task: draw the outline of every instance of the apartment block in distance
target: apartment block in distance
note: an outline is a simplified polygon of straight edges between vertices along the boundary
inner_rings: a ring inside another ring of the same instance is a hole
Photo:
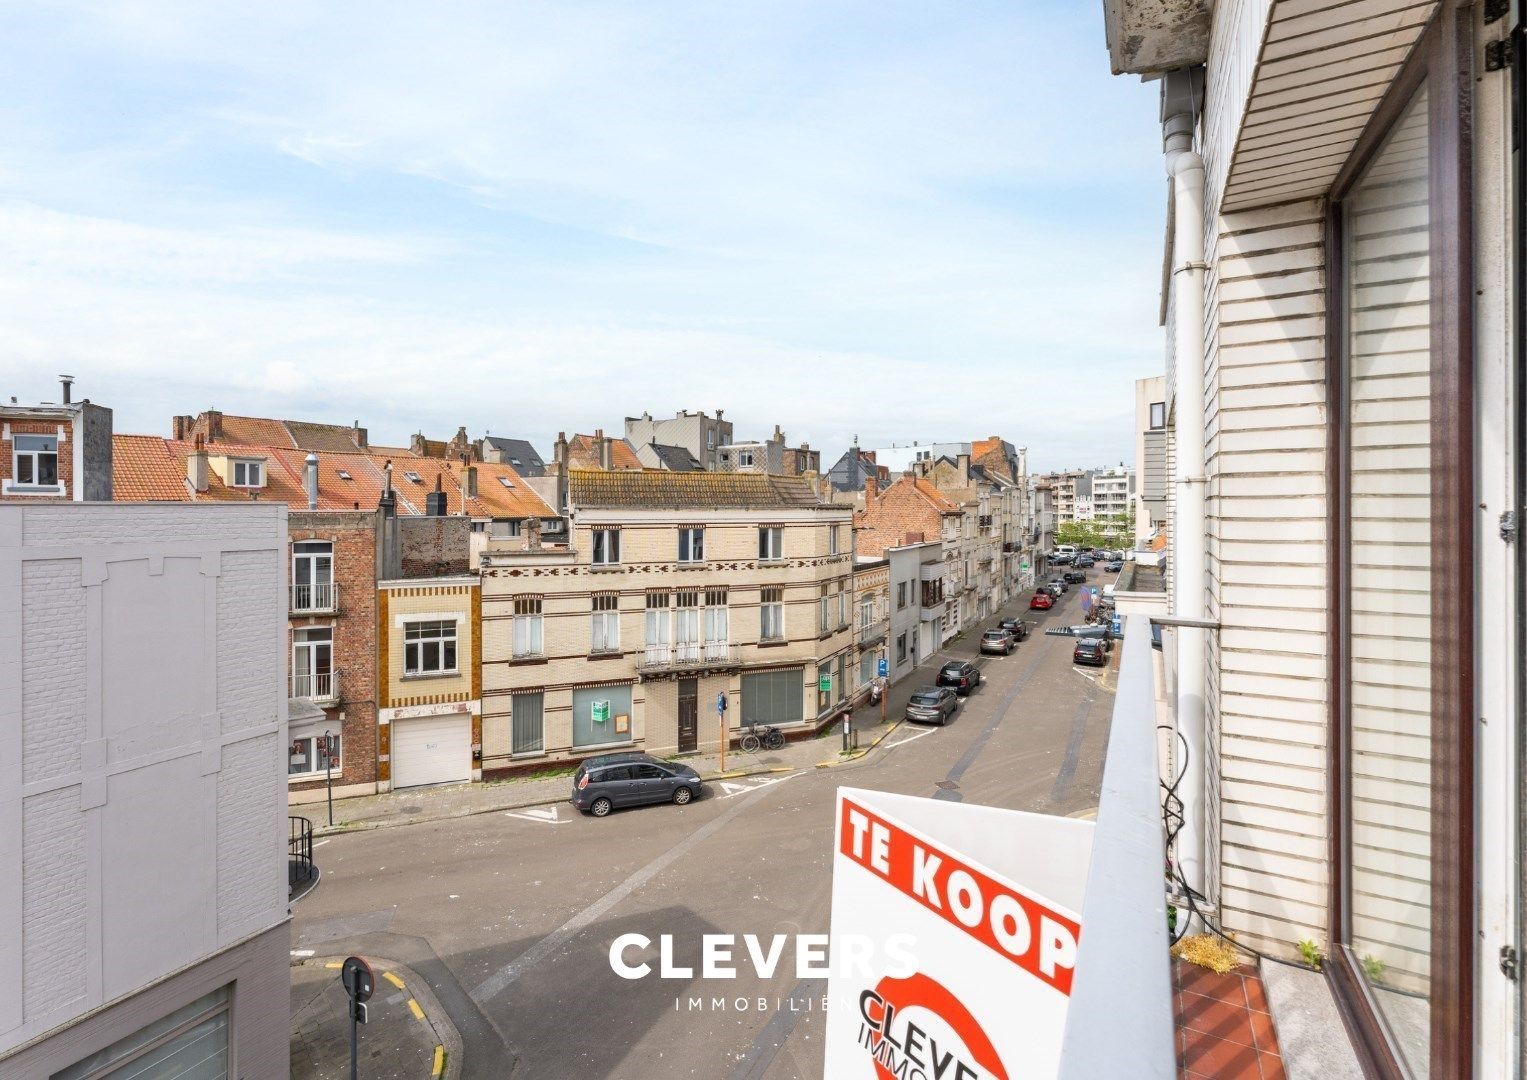
[[[854,662],[850,509],[822,503],[811,483],[802,478],[714,472],[630,472],[572,469],[567,474],[570,544],[544,547],[537,535],[490,542],[482,557],[482,697],[484,774],[524,768],[626,746],[664,755],[720,746],[723,721],[730,740],[750,721],[779,725],[790,735],[815,731],[845,706]],[[723,718],[715,706],[722,697],[729,704]]]
[[[8,614],[0,633],[0,724],[8,767],[0,771],[0,978],[0,1077],[71,1079],[184,1075],[184,1062],[199,1062],[197,1076],[286,1077],[289,1051],[289,951],[285,764],[287,700],[281,642],[285,612],[286,506],[249,502],[231,506],[42,503],[0,506],[0,603]]]
[[[73,377],[61,376],[61,398],[58,403],[0,404],[0,501],[109,501],[112,497],[112,410],[88,401],[72,401]]]

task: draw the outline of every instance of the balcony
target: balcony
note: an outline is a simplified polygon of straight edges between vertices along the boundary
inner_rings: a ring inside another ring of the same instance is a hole
[[[637,672],[643,676],[659,676],[734,669],[740,666],[736,646],[722,642],[683,642],[670,645],[647,645],[637,659]]]
[[[329,614],[337,611],[337,584],[332,582],[296,584],[290,585],[290,611],[291,615]]]
[[[338,701],[338,687],[334,672],[307,674],[294,674],[291,678],[291,697],[309,700],[317,704],[332,703]]]
[[[1150,622],[1139,615],[1126,618],[1121,666],[1109,734],[1081,922],[1084,929],[1078,947],[1076,971],[1063,1039],[1061,1080],[1123,1075],[1164,1080],[1177,1077],[1169,942],[1163,869],[1166,857],[1161,808]]]
[[[923,563],[920,567],[920,581],[928,582],[941,580],[945,574],[945,566],[941,563]]]

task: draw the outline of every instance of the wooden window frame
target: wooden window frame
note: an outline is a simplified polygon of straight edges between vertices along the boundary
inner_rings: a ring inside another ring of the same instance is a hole
[[[1431,902],[1430,1080],[1469,1080],[1474,1074],[1475,885],[1473,648],[1474,634],[1473,538],[1472,157],[1473,7],[1458,0],[1444,0],[1380,102],[1332,186],[1326,216],[1328,507],[1329,769],[1331,976],[1335,998],[1367,1074],[1393,1078],[1407,1075],[1374,1008],[1363,974],[1342,947],[1347,935],[1348,844],[1350,627],[1346,601],[1350,581],[1349,450],[1342,203],[1423,81],[1428,89],[1432,531],[1431,542]]]

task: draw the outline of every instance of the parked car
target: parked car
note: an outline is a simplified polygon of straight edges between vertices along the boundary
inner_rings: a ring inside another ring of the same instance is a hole
[[[967,694],[974,690],[981,682],[981,672],[976,665],[968,661],[950,661],[941,668],[936,679],[936,685],[953,688],[957,693]]]
[[[1047,584],[1055,587],[1059,589],[1062,595],[1069,590],[1069,584],[1064,575],[1058,575],[1048,580]]]
[[[1095,566],[1096,560],[1094,556],[1089,554],[1078,555],[1074,561],[1074,565],[1079,568],[1089,568]]]
[[[1047,593],[1052,599],[1057,601],[1062,598],[1066,590],[1063,584],[1058,583],[1053,582],[1047,582],[1039,586],[1040,591]]]
[[[1010,655],[1017,648],[1017,642],[1009,632],[1000,628],[984,632],[980,644],[980,651],[984,654],[993,654]]]
[[[1111,620],[1107,623],[1081,626],[1071,628],[1071,633],[1079,639],[1098,640],[1103,641],[1105,649],[1112,649],[1112,637]]]
[[[1069,584],[1084,584],[1087,580],[1087,574],[1081,570],[1073,570],[1063,573],[1062,580]]]
[[[919,688],[912,693],[907,706],[905,716],[908,721],[944,725],[957,709],[959,701],[957,694],[947,687],[937,686]]]
[[[684,805],[703,794],[703,784],[697,772],[687,765],[661,761],[642,753],[626,752],[589,757],[580,763],[573,777],[572,802],[576,808],[595,817],[605,817],[615,808],[670,802]]]
[[[1119,559],[1113,559],[1108,562],[1105,568],[1108,572],[1115,573],[1121,572],[1123,568],[1123,561]]]
[[[1029,624],[1021,619],[1014,617],[1002,619],[999,624],[1000,628],[1009,632],[1017,642],[1025,641],[1029,631]]]
[[[1071,563],[1073,556],[1069,554],[1059,553],[1053,553],[1048,556],[1049,562],[1053,565],[1066,565]]]
[[[1030,601],[1029,606],[1031,610],[1050,610],[1054,604],[1054,600],[1050,593],[1041,589],[1034,594]]]
[[[1103,639],[1092,637],[1078,639],[1073,651],[1073,663],[1094,666],[1106,666],[1108,662],[1107,650]]]

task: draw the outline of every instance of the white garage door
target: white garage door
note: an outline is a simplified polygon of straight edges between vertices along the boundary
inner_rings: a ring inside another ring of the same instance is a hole
[[[471,776],[471,714],[458,713],[442,716],[393,720],[392,727],[390,758],[392,769],[392,784],[395,789],[424,785],[469,780]]]

